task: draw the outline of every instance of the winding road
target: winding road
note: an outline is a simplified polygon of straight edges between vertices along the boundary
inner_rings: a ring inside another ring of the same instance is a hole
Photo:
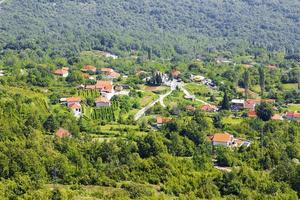
[[[202,100],[198,99],[188,91],[184,88],[184,82],[178,82],[175,78],[175,80],[164,83],[165,85],[170,86],[171,90],[166,93],[159,96],[159,98],[149,104],[140,110],[135,114],[134,119],[136,121],[140,119],[141,117],[145,115],[145,113],[157,103],[160,102],[161,106],[165,108],[166,106],[164,103],[164,99],[172,93],[177,87],[184,92],[185,96],[190,99],[194,99],[196,101],[200,102],[205,105],[209,105],[210,104]]]

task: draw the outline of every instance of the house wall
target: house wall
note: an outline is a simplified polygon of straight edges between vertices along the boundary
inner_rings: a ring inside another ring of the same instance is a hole
[[[104,107],[111,106],[111,104],[109,103],[102,102],[98,102],[97,104],[96,102],[96,107]]]
[[[230,145],[229,142],[215,142],[214,140],[213,144],[214,146],[218,145],[229,146]]]

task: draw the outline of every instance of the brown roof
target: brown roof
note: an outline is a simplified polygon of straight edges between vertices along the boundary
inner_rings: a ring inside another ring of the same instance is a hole
[[[300,118],[300,113],[294,112],[287,112],[286,116],[296,118]]]
[[[109,103],[110,101],[105,97],[101,96],[99,97],[94,101],[97,103]]]
[[[87,72],[85,71],[89,71],[96,72],[97,68],[93,66],[89,65],[87,65],[85,66],[80,70]]]
[[[56,136],[60,138],[69,137],[71,135],[69,131],[63,128],[59,128],[55,134]]]
[[[233,137],[231,134],[224,132],[226,133],[218,133],[213,135],[212,141],[215,142],[228,142],[232,141]]]
[[[80,102],[81,100],[81,98],[79,97],[70,97],[65,100],[68,102]]]
[[[157,119],[157,124],[162,124],[170,122],[172,119],[172,118],[158,116]]]

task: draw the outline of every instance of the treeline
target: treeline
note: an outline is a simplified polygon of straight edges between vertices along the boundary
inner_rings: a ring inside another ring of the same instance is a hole
[[[124,56],[127,52],[134,51],[147,53],[151,51],[156,56],[169,58],[175,55],[181,55],[193,57],[204,52],[223,51],[243,52],[250,47],[263,47],[271,51],[286,50],[288,58],[299,58],[299,41],[296,36],[299,32],[299,14],[300,4],[296,1],[290,1],[283,4],[273,0],[266,2],[258,0],[231,2],[211,2],[190,0],[174,2],[170,0],[149,2],[132,0],[124,2],[120,0],[114,1],[94,1],[88,0],[70,1],[26,1],[15,0],[4,2],[1,6],[0,19],[1,23],[0,36],[0,47],[4,49],[20,50],[29,48],[39,52],[43,51],[52,56],[59,55],[70,57],[84,50],[107,50]]]

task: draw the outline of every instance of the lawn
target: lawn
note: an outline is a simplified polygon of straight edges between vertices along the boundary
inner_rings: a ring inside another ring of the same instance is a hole
[[[236,125],[242,123],[243,119],[239,118],[226,117],[224,118],[223,118],[222,122],[225,124],[232,125]]]

